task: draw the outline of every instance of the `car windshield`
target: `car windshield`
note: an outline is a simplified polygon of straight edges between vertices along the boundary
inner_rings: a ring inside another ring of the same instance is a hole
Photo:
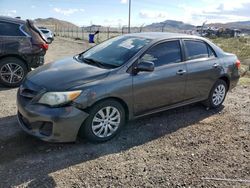
[[[106,41],[100,44],[95,46],[84,53],[78,58],[82,60],[82,61],[95,63],[103,66],[110,67],[118,67],[122,65],[137,53],[137,52],[151,41],[150,39],[143,38],[132,36],[120,36]]]

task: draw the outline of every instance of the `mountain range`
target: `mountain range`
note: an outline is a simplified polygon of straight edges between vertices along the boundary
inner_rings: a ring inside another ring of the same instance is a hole
[[[40,18],[38,18],[34,20],[36,24],[36,25],[41,26],[46,26],[61,27],[59,28],[65,27],[63,28],[68,27],[77,27],[76,25],[72,23],[67,21],[61,20],[54,18],[44,18],[46,19]]]
[[[176,31],[191,30],[195,29],[195,25],[188,24],[181,21],[171,20],[166,20],[166,21],[155,23],[150,24],[145,26],[143,26],[143,31],[162,31],[162,28],[164,28],[164,31]],[[46,26],[50,25],[51,26],[63,28],[67,27],[71,28],[73,27],[77,27],[76,25],[70,22],[57,19],[53,18],[45,18],[47,19],[37,18],[39,19],[35,19],[36,24],[40,26]],[[244,31],[250,31],[250,21],[241,21],[237,22],[219,23],[214,23],[206,24],[206,26],[215,27],[222,27],[227,28],[240,29]],[[89,26],[85,28],[88,28],[92,26]]]

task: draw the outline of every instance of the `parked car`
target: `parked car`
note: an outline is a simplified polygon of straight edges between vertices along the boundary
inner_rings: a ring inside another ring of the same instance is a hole
[[[54,33],[50,30],[46,28],[42,27],[39,27],[40,31],[45,35],[48,43],[51,44],[53,42],[54,38]]]
[[[30,68],[35,68],[43,64],[44,64],[44,56],[48,48],[48,44],[46,43],[46,39],[33,23],[33,22],[29,20],[25,21],[15,18],[0,16],[0,83],[6,86],[13,87],[19,86],[25,77],[27,73],[32,69]]]
[[[53,142],[74,142],[79,135],[95,142],[107,141],[115,136],[122,128],[126,121],[165,110],[201,101],[210,108],[217,108],[221,106],[228,91],[236,86],[239,79],[239,70],[240,62],[235,55],[223,52],[220,48],[204,38],[180,34],[164,33],[139,33],[120,36],[106,41],[76,56],[45,65],[30,72],[18,91],[17,97],[18,113],[18,119],[21,126],[26,132],[43,140]]]

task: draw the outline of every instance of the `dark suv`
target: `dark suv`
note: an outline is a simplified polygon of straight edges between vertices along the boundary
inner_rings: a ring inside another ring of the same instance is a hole
[[[35,68],[43,64],[44,64],[44,56],[48,47],[46,39],[36,26],[29,20],[26,21],[14,18],[0,16],[0,83],[6,86],[13,87],[19,86],[28,72],[33,68]]]

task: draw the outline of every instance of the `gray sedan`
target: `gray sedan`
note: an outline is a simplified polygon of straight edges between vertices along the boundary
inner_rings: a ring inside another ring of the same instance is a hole
[[[74,142],[78,135],[91,141],[98,142],[106,141],[117,135],[127,121],[133,119],[150,114],[193,103],[200,102],[211,108],[217,108],[222,105],[228,91],[237,85],[239,78],[239,72],[240,62],[235,55],[223,52],[220,48],[204,38],[174,33],[140,33],[136,34],[128,34],[110,39],[78,55],[54,62],[40,67],[29,73],[25,80],[18,90],[17,98],[18,112],[18,119],[21,126],[26,132],[43,140],[53,142]]]

